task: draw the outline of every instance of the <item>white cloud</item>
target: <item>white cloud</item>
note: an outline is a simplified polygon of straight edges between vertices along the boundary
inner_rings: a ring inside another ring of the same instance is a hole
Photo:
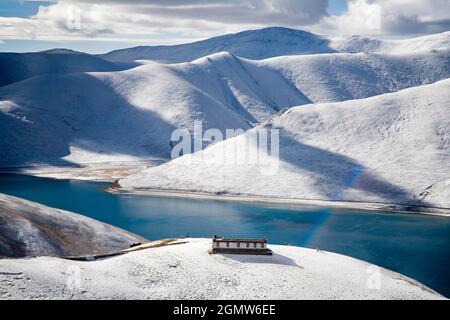
[[[251,28],[255,28],[270,25],[277,25],[298,27],[318,23],[327,13],[328,0],[207,0],[175,0],[171,1],[157,0],[109,0],[99,1],[77,0],[60,0],[55,4],[48,6],[41,6],[39,11],[35,16],[28,18],[10,18],[0,17],[0,38],[29,38],[44,39],[101,37],[105,38],[128,39],[137,39],[157,37],[175,37],[200,38]]]
[[[418,34],[435,33],[450,30],[450,0],[350,0],[348,5],[349,9],[345,14],[338,16],[325,17],[315,28],[326,32],[328,31],[341,34],[370,34],[393,35]]]
[[[41,6],[37,14],[29,18],[0,17],[0,39],[30,39],[51,40],[74,39],[100,39],[155,42],[178,42],[182,39],[193,40],[246,29],[277,25],[304,29],[324,33],[355,34],[402,34],[433,33],[450,29],[450,0],[349,0],[349,10],[341,16],[329,16],[327,12],[328,0],[168,0],[59,0],[55,3],[47,6]]]

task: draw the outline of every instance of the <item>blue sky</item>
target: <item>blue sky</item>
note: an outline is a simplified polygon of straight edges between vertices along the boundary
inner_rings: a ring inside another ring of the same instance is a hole
[[[16,17],[25,18],[34,15],[38,12],[39,6],[47,6],[55,2],[51,0],[42,0],[44,1],[36,0],[1,0],[0,13],[0,17]]]
[[[442,32],[450,29],[450,0],[273,0],[89,0],[0,0],[0,52],[14,51],[19,52],[47,50],[57,47],[95,53],[101,53],[132,46],[185,43],[223,34],[272,26],[282,26],[305,30],[321,34],[336,34],[382,36],[394,37]]]
[[[0,16],[9,17],[28,17],[37,13],[39,5],[45,5],[50,4],[46,1],[38,1],[4,0],[0,0],[1,5],[0,8]]]
[[[330,0],[329,3],[328,12],[332,15],[340,15],[347,11],[348,7],[347,2],[346,0]]]

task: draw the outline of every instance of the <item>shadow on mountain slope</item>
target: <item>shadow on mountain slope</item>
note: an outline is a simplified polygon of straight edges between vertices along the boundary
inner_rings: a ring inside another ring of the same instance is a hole
[[[339,201],[346,200],[346,191],[350,189],[355,189],[361,191],[366,194],[375,196],[384,202],[396,204],[409,205],[432,206],[426,202],[417,203],[411,193],[401,187],[387,181],[378,176],[374,175],[370,170],[359,163],[355,160],[343,155],[308,145],[302,143],[293,139],[287,135],[281,132],[280,143],[280,159],[289,163],[301,170],[308,171],[314,177],[316,187],[328,200]]]
[[[46,84],[32,88],[38,92],[31,92],[32,101],[15,94],[14,99],[7,96],[0,96],[0,100],[20,107],[8,113],[0,113],[0,149],[2,153],[0,166],[19,166],[34,163],[67,165],[71,163],[61,158],[70,155],[70,147],[101,154],[117,154],[144,157],[169,157],[171,149],[169,142],[171,134],[175,127],[150,110],[139,108],[131,104],[114,91],[113,87],[88,74],[75,74],[71,81],[58,83],[59,78],[51,76],[43,76],[38,79]],[[16,84],[27,86],[26,81]],[[48,98],[57,95],[57,100]]]
[[[51,51],[31,53],[0,53],[0,70],[2,70],[0,74],[0,87],[4,86],[36,76],[47,74],[64,74],[82,72],[95,72],[118,71],[127,69],[132,66],[127,66],[114,63],[93,55],[67,50],[51,50]]]

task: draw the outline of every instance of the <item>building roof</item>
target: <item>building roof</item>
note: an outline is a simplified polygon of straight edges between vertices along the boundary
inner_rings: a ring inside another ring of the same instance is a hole
[[[215,238],[214,237],[213,242],[241,242],[248,243],[246,242],[255,243],[267,243],[267,239],[244,239],[220,238]]]

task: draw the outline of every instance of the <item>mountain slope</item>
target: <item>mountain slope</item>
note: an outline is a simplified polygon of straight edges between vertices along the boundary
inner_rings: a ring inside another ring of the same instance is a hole
[[[441,80],[450,76],[449,54],[445,52],[392,57],[388,55],[368,54],[329,54],[281,57],[259,61],[243,59],[226,52],[222,52],[187,63],[167,65],[152,63],[122,72],[88,73],[64,75],[41,76],[0,88],[0,132],[2,136],[0,147],[3,152],[0,162],[0,166],[21,166],[35,164],[76,164],[94,162],[131,161],[152,158],[169,158],[171,150],[170,138],[173,131],[178,128],[192,130],[194,121],[203,121],[204,130],[215,127],[224,133],[228,129],[247,129],[267,119],[282,109],[310,103],[331,102],[366,97]]]
[[[147,241],[126,231],[74,213],[51,208],[29,201],[5,195],[0,194],[0,257],[52,256],[66,256],[89,255],[127,249],[131,244]]]
[[[434,34],[413,38],[397,40],[380,40],[357,36],[347,37],[349,36],[339,37],[334,37],[330,38],[330,47],[334,48],[337,52],[357,53],[361,52],[372,53],[399,54],[401,55],[446,50],[450,47],[450,31]]]
[[[249,129],[251,121],[255,123],[277,112],[279,106],[288,106],[310,102],[296,88],[284,82],[282,77],[276,73],[266,72],[267,79],[274,79],[274,84],[282,95],[268,98],[264,92],[266,83],[257,83],[235,57],[226,54],[193,63],[170,66],[151,64],[123,72],[76,74],[60,76],[41,76],[0,89],[1,132],[4,139],[0,140],[0,146],[3,151],[0,165],[5,166],[38,163],[82,163],[94,161],[100,156],[110,160],[143,158],[148,157],[169,158],[171,150],[170,139],[172,132],[178,128],[192,129],[195,120],[203,121],[203,129],[216,128],[224,132],[228,129]],[[217,65],[223,65],[218,70]]]
[[[264,175],[272,162],[260,163],[271,158],[262,154],[258,166],[248,161],[238,165],[236,161],[248,150],[247,143],[253,139],[254,129],[241,136],[211,146],[201,153],[185,156],[158,167],[147,170],[119,181],[124,190],[156,189],[288,198],[307,199],[361,201],[442,207],[450,208],[450,111],[450,79],[433,84],[361,100],[355,100],[331,104],[309,105],[292,109],[264,124],[262,128],[275,128],[280,130],[280,159],[278,172],[273,175]]]
[[[369,53],[390,53],[406,54],[422,52],[429,52],[433,50],[448,49],[450,41],[450,32],[411,39],[401,40],[381,40],[362,37],[336,37],[322,36],[299,30],[277,27],[264,28],[266,29],[252,30],[222,36],[187,44],[168,46],[144,46],[113,51],[101,56],[109,61],[118,62],[132,62],[140,60],[149,60],[170,63],[188,62],[205,56],[223,51],[227,51],[239,57],[257,60],[280,56],[331,53],[339,52],[348,53],[364,52]]]
[[[68,50],[52,50],[48,51],[35,53],[0,53],[0,87],[16,82],[24,80],[34,76],[45,74],[63,74],[79,72],[98,72],[123,70],[123,67],[96,56],[91,55]]]
[[[382,54],[368,54],[364,53],[352,54],[343,53],[281,57],[273,58],[258,62],[258,64],[280,72],[283,76],[310,99],[313,103],[333,102],[357,99],[393,92],[412,87],[431,83],[448,78],[450,74],[450,46],[445,50],[428,53],[424,52],[413,54],[398,55]]]

